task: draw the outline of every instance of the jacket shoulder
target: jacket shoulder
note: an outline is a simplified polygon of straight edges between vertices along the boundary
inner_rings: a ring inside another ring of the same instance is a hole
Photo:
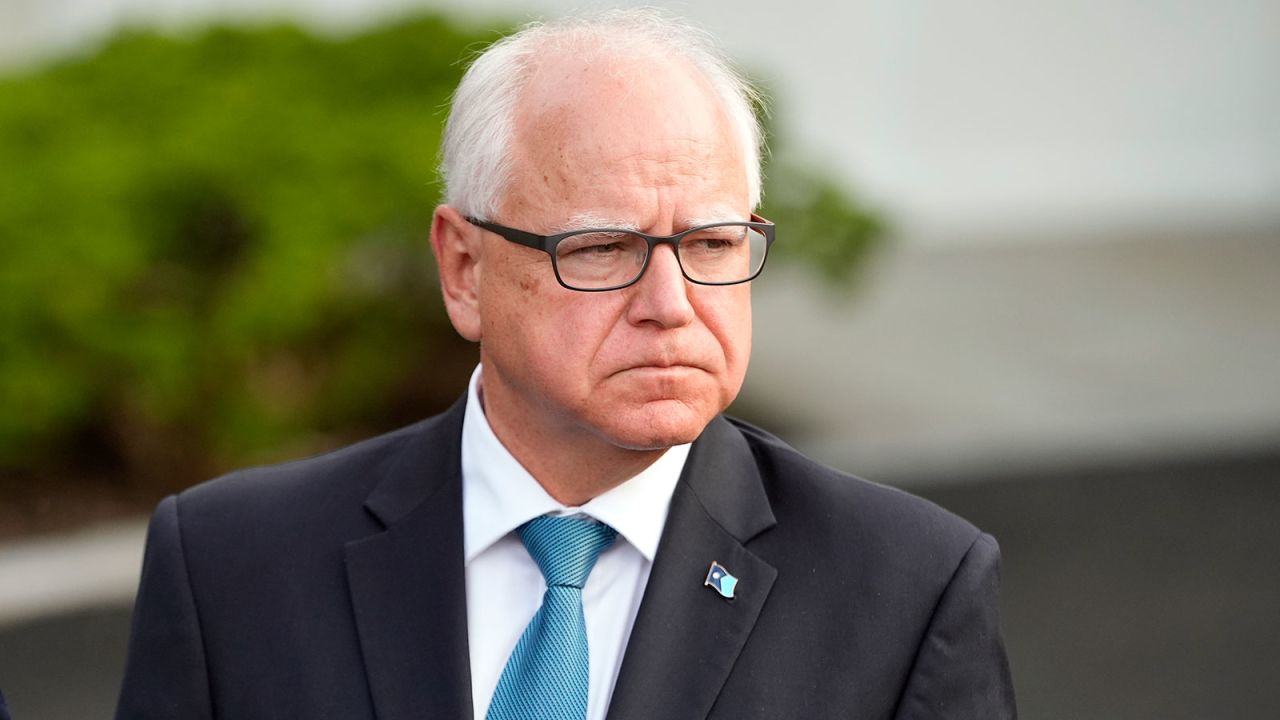
[[[239,470],[187,489],[177,496],[176,509],[185,540],[258,545],[274,542],[290,544],[290,538],[360,537],[380,527],[364,505],[387,478],[400,482],[426,481],[427,477],[413,478],[405,468],[453,421],[460,421],[461,413],[446,413],[357,443],[303,459]],[[432,468],[419,468],[420,473],[428,473]]]
[[[273,464],[240,469],[189,488],[179,495],[178,500],[184,510],[206,507],[233,506],[242,510],[251,506],[305,503],[312,498],[367,494],[387,463],[393,459],[401,448],[430,421],[426,420],[394,431],[309,457]]]
[[[909,563],[918,558],[946,558],[944,564],[957,562],[982,533],[973,524],[932,502],[902,490],[873,482],[828,466],[808,457],[774,435],[744,421],[727,418],[742,435],[751,449],[781,528],[789,521],[811,524],[826,537],[863,548],[882,548],[887,555],[901,557]]]

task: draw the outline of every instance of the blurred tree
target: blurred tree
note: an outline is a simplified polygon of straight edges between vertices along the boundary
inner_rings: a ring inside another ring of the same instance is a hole
[[[390,427],[441,409],[458,396],[476,353],[454,334],[442,309],[427,243],[442,119],[467,51],[495,38],[429,15],[340,40],[318,37],[294,28],[212,29],[187,39],[137,32],[122,34],[94,55],[0,82],[0,341],[0,476],[0,500],[34,477],[60,477],[89,468],[137,490],[144,501],[230,466],[297,454]],[[767,215],[782,225],[780,244],[835,278],[848,271],[878,234],[877,222],[829,181],[793,168],[769,175]]]
[[[775,246],[777,258],[799,261],[816,273],[832,287],[849,288],[866,255],[885,239],[884,221],[855,199],[835,180],[817,168],[799,165],[774,158],[785,158],[785,153],[774,153],[766,168],[765,194],[760,213],[776,224],[780,239]]]

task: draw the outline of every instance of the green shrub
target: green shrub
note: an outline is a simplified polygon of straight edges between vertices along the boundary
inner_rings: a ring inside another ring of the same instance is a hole
[[[440,410],[458,394],[477,355],[453,333],[443,312],[426,239],[438,191],[434,171],[444,108],[468,53],[497,35],[469,31],[438,17],[422,17],[347,38],[322,38],[291,27],[208,30],[188,38],[133,32],[120,35],[94,55],[0,82],[0,397],[0,468],[10,477],[93,467],[153,493],[185,486],[221,468],[304,452]],[[875,222],[830,182],[793,170],[779,175],[793,186],[766,209],[780,225],[780,242],[829,272],[844,272],[877,234]]]

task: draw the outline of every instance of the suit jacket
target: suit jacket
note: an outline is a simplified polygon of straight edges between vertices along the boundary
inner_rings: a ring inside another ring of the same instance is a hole
[[[678,486],[612,697],[609,720],[793,718],[968,718],[990,720],[1015,716],[1012,688],[997,615],[998,549],[995,542],[966,522],[916,497],[845,475],[815,463],[758,428],[717,417],[694,444]],[[441,416],[313,459],[234,473],[162,501],[150,526],[118,718],[412,720],[472,717],[465,599],[459,446],[465,402]],[[712,560],[739,578],[734,599],[725,599],[703,583]]]

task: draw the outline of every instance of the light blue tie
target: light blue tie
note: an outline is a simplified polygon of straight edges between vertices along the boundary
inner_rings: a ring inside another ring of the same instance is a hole
[[[543,573],[547,586],[541,607],[527,626],[505,666],[487,713],[487,720],[583,720],[587,714],[589,667],[588,647],[582,601],[582,589],[600,553],[614,541],[617,532],[607,525],[578,517],[552,517],[542,516],[527,523],[516,531]]]

